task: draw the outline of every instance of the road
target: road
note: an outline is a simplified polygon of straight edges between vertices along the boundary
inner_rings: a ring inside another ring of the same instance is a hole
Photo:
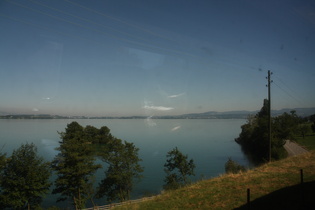
[[[301,154],[306,153],[309,151],[307,150],[295,143],[289,140],[286,140],[286,142],[284,146],[284,147],[288,153],[289,156],[293,156]]]

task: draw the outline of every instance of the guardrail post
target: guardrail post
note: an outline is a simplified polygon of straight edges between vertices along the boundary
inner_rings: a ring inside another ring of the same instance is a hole
[[[250,188],[248,188],[247,191],[247,208],[250,209]]]

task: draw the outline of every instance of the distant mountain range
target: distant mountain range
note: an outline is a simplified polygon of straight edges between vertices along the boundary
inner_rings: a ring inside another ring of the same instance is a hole
[[[219,112],[213,111],[201,113],[194,113],[179,115],[155,116],[137,116],[115,117],[111,117],[101,116],[97,117],[75,116],[70,116],[49,115],[45,114],[37,115],[30,115],[0,114],[0,119],[70,119],[127,119],[145,119],[149,117],[153,119],[246,119],[250,115],[254,115],[259,112],[258,110],[256,111],[235,111]],[[282,114],[285,112],[289,113],[293,110],[295,110],[297,115],[301,117],[306,117],[315,114],[315,107],[313,108],[300,108],[290,109],[272,110],[272,116],[277,116]]]
[[[184,118],[203,119],[207,119],[211,118],[216,119],[245,119],[250,115],[254,115],[258,113],[260,111],[256,110],[258,111],[237,111],[217,112],[213,111],[201,113],[183,114],[185,115],[175,116],[177,117]],[[313,108],[300,108],[290,109],[272,110],[271,114],[273,115],[271,116],[277,116],[282,114],[285,112],[289,113],[293,110],[295,110],[297,115],[301,117],[304,117],[309,116],[315,114],[315,107]]]

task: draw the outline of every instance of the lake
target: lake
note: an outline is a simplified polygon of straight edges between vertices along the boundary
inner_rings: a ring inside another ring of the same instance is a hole
[[[214,177],[224,173],[224,165],[229,157],[241,164],[247,166],[251,166],[246,157],[242,152],[240,146],[233,140],[238,136],[241,131],[240,126],[247,121],[243,119],[141,119],[65,119],[20,120],[14,119],[0,119],[0,136],[2,151],[10,155],[13,150],[18,148],[23,143],[33,143],[37,146],[39,155],[43,156],[46,160],[51,161],[58,152],[54,149],[59,146],[59,135],[57,131],[64,131],[67,125],[75,120],[83,126],[90,125],[97,127],[107,126],[111,130],[111,134],[116,137],[133,143],[140,149],[139,155],[142,160],[141,164],[144,168],[144,178],[136,185],[132,194],[132,198],[138,198],[144,195],[151,194],[155,194],[161,192],[165,175],[164,168],[167,152],[176,147],[184,154],[187,154],[189,159],[193,159],[196,166],[194,180]],[[67,206],[67,203],[55,204],[56,196],[48,195],[42,206],[46,207],[54,205],[57,206]],[[96,181],[98,182],[103,178],[104,169],[99,169],[96,174]],[[100,205],[106,203],[104,199],[96,202]]]

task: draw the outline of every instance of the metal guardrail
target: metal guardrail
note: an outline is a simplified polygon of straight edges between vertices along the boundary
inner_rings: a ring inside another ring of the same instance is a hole
[[[146,197],[139,199],[126,201],[117,203],[112,203],[107,205],[99,206],[95,206],[90,208],[86,208],[82,210],[105,210],[110,209],[115,207],[120,206],[131,204],[138,203],[149,200],[151,200],[157,197],[158,196],[152,196],[150,197]]]

